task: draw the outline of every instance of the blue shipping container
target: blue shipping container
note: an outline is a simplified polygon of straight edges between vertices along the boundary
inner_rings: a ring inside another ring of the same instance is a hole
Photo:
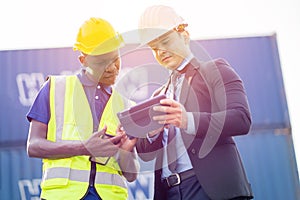
[[[196,57],[206,59],[222,57],[226,59],[239,74],[244,82],[253,118],[253,127],[248,135],[235,138],[243,160],[249,180],[252,186],[254,194],[256,200],[300,199],[299,180],[293,145],[291,129],[276,40],[276,35],[268,36],[203,40],[194,41],[192,47],[196,49]],[[26,143],[28,128],[28,123],[25,116],[37,92],[48,74],[64,74],[73,73],[81,68],[77,59],[78,54],[70,48],[52,48],[45,49],[0,51],[0,64],[2,71],[0,81],[0,92],[1,96],[0,113],[0,199],[7,199],[20,200],[38,199],[40,191],[39,185],[41,178],[41,159],[28,158],[26,152]],[[117,88],[136,101],[141,101],[149,97],[153,90],[165,81],[167,71],[158,66],[149,49],[136,49],[136,44],[126,46],[121,52],[122,58],[122,69]],[[130,184],[130,199],[153,199],[153,175],[150,171],[152,163],[141,162],[142,167],[146,172],[140,174],[138,180]],[[149,76],[149,70],[155,70],[155,76]]]

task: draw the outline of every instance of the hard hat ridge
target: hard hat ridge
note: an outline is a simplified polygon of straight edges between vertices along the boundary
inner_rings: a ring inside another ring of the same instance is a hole
[[[168,6],[162,5],[156,5],[149,7],[145,10],[141,16],[138,24],[141,43],[141,44],[145,44],[158,37],[177,27],[182,24],[184,24],[184,20],[181,16],[176,13],[174,9]]]
[[[139,24],[139,28],[154,28],[170,30],[175,27],[184,22],[184,19],[175,12],[174,9],[168,6],[160,5],[153,5],[155,6],[148,7],[140,18]]]

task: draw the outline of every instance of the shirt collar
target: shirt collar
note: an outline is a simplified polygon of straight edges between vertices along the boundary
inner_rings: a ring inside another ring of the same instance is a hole
[[[103,87],[103,92],[104,90],[107,94],[111,95],[112,93],[112,87],[110,86],[105,86],[99,83],[93,82],[95,81],[90,80],[86,74],[86,71],[83,67],[78,74],[77,75],[77,76],[82,84],[83,86],[92,87],[97,87],[99,84],[102,89]]]
[[[183,70],[186,65],[193,59],[194,55],[192,54],[191,54],[185,58],[180,65],[176,70],[179,71]]]
[[[104,90],[107,94],[111,95],[112,93],[112,87],[110,86],[105,86],[100,84],[100,88],[101,86],[103,88],[103,92]]]

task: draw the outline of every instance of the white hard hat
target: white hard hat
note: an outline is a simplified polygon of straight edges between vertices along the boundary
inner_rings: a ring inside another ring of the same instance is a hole
[[[141,16],[139,22],[138,26],[139,28],[140,42],[142,45],[147,43],[164,34],[180,25],[184,23],[184,19],[180,16],[170,7],[162,5],[157,5],[149,7],[148,7]]]

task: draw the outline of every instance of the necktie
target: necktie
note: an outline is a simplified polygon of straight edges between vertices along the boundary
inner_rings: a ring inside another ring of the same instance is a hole
[[[175,126],[171,125],[169,125],[168,133],[167,152],[168,167],[171,172],[176,172],[176,162],[177,158],[176,145],[175,130],[176,132]],[[178,84],[177,80],[180,74],[178,71],[174,70],[171,76],[171,86],[173,95],[173,99],[176,100],[176,96],[177,84]]]
[[[179,71],[175,70],[174,70],[171,75],[171,88],[172,88],[171,90],[173,95],[173,99],[176,100],[177,100],[177,96],[178,96],[177,92],[178,80],[179,76],[181,75]]]

